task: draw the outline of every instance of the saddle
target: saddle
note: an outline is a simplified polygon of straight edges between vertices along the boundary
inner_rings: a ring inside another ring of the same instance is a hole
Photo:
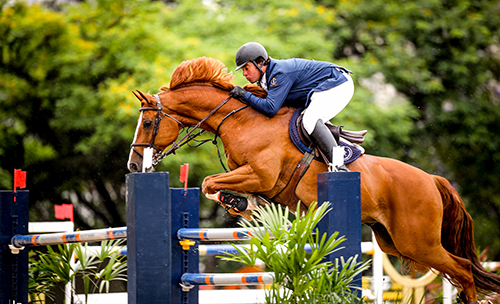
[[[351,131],[345,130],[340,126],[335,126],[328,122],[326,124],[332,133],[339,146],[343,146],[345,151],[344,158],[344,163],[348,164],[353,162],[366,151],[359,145],[364,142],[364,138],[367,132],[366,130],[360,131]],[[325,162],[313,145],[307,133],[302,125],[303,110],[302,108],[296,110],[291,117],[289,125],[289,131],[290,137],[297,148],[304,154],[309,153],[314,155],[314,159],[323,162]]]
[[[296,198],[295,191],[299,182],[309,167],[313,159],[323,162],[325,161],[318,151],[315,149],[302,125],[302,115],[303,109],[297,109],[293,114],[290,120],[289,127],[289,133],[292,140],[295,145],[304,155],[297,165],[288,182],[281,192],[274,197],[273,201],[280,203],[294,200]],[[359,144],[364,142],[364,136],[367,132],[366,130],[362,131],[350,131],[344,130],[340,127],[327,124],[328,127],[332,132],[339,145],[344,147],[345,152],[344,159],[345,164],[351,163],[364,153],[364,149]]]

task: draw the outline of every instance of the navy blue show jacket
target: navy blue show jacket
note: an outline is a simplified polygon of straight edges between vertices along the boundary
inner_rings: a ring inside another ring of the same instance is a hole
[[[248,92],[245,93],[244,98],[251,106],[260,112],[270,117],[274,116],[282,106],[289,106],[297,108],[302,107],[307,107],[310,101],[310,97],[313,92],[320,91],[324,91],[337,86],[347,81],[347,79],[339,69],[349,73],[350,71],[342,67],[329,62],[301,59],[276,60],[271,58],[265,73],[268,90],[268,94],[266,98],[260,98]]]

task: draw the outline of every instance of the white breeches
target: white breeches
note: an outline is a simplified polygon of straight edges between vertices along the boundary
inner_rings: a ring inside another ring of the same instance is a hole
[[[316,122],[320,119],[325,123],[329,121],[344,109],[345,107],[350,101],[354,93],[354,84],[352,78],[348,73],[344,73],[344,75],[349,81],[325,91],[315,92],[311,95],[311,100],[309,106],[305,109],[303,117],[303,125],[309,135],[312,133],[316,125]]]

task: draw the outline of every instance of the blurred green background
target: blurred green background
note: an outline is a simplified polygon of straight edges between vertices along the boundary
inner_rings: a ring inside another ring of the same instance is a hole
[[[137,89],[155,94],[162,85],[168,85],[172,71],[181,61],[203,56],[213,57],[222,61],[230,71],[235,69],[234,55],[239,46],[248,41],[257,41],[264,45],[273,58],[281,59],[294,57],[330,61],[345,66],[354,72],[356,91],[351,104],[331,122],[351,130],[369,129],[364,146],[367,153],[399,159],[429,172],[447,177],[458,190],[475,221],[476,243],[480,249],[489,249],[489,258],[500,260],[500,196],[497,190],[500,183],[500,82],[500,2],[488,0],[425,0],[281,1],[245,0],[130,1],[113,0],[73,1],[69,5],[53,0],[37,4],[0,0],[0,189],[13,189],[13,168],[27,170],[27,187],[30,191],[30,217],[31,221],[54,220],[53,204],[72,203],[75,207],[75,225],[80,229],[125,226],[125,186],[126,162],[137,121],[139,104],[130,91]],[[170,171],[171,186],[179,186],[179,166],[184,163],[190,163],[189,187],[199,187],[205,176],[222,172],[214,145],[207,144],[196,149],[187,147],[162,161],[156,171]],[[237,221],[211,201],[203,200],[201,208],[202,226],[235,226]],[[244,86],[245,80],[239,71],[233,81]]]

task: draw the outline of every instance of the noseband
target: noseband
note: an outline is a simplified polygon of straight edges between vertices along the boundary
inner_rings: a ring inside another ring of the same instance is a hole
[[[174,154],[177,149],[193,140],[198,136],[202,134],[203,130],[196,134],[191,134],[199,127],[212,115],[216,112],[225,104],[230,100],[231,96],[229,96],[216,107],[204,118],[194,126],[178,141],[173,143],[171,147],[166,151],[164,152],[154,144],[155,138],[158,133],[160,121],[162,120],[162,114],[178,123],[182,130],[186,127],[178,120],[162,111],[161,101],[157,93],[154,96],[157,101],[157,108],[151,107],[143,107],[138,110],[141,111],[157,111],[154,123],[153,135],[150,143],[135,143],[131,144],[131,149],[143,159],[143,155],[134,148],[140,146],[155,149],[156,152],[153,156],[153,165],[158,164],[162,159],[171,154]],[[227,117],[249,106],[246,105],[239,109],[232,111],[222,119],[215,133],[215,136],[213,140],[209,140],[201,141],[196,147],[208,141],[212,141],[218,148],[216,138],[217,138],[220,127]],[[226,172],[228,171],[225,167],[221,159],[219,151],[219,159]]]

